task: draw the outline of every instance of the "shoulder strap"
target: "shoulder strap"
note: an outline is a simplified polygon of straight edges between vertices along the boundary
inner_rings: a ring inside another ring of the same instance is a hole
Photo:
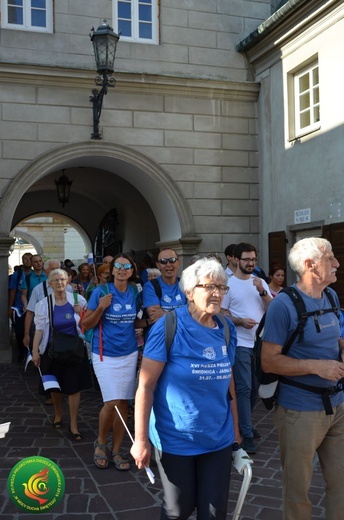
[[[103,328],[102,323],[102,316],[101,316],[98,322],[98,327],[99,347],[99,352],[100,360],[102,363],[103,359],[103,347],[102,328]],[[100,296],[104,296],[110,292],[109,288],[107,283],[100,285]]]
[[[331,305],[333,311],[336,315],[339,320],[340,320],[340,313],[338,308],[335,302],[332,294],[328,287],[326,287],[323,292],[325,293]]]
[[[297,327],[287,342],[282,349],[282,353],[286,354],[295,340],[298,335],[301,342],[303,338],[304,328],[308,317],[313,315],[315,316],[316,326],[317,324],[317,315],[318,311],[311,312],[307,312],[303,299],[299,291],[294,287],[288,287],[281,290],[280,292],[283,292],[289,296],[293,302],[297,311],[298,317],[299,322]],[[332,308],[324,311],[319,311],[319,314],[324,313],[330,312],[334,312],[339,320],[340,318],[339,310],[336,305],[332,295],[326,286],[324,291],[330,303]]]
[[[219,313],[220,314],[216,314],[216,316],[222,324],[224,328],[225,340],[227,348],[228,349],[230,338],[230,332],[228,323],[226,319],[223,315]]]
[[[165,342],[167,354],[168,357],[168,355],[172,345],[176,330],[177,326],[177,318],[175,310],[171,310],[173,311],[167,313],[165,317]],[[154,281],[153,279],[152,282]]]
[[[43,286],[44,296],[46,297],[48,296],[47,287],[47,282],[45,279],[43,282]]]
[[[52,308],[53,310],[52,298],[52,294],[50,294],[47,298],[48,307],[49,319],[51,329],[53,329],[53,315]]]
[[[33,273],[30,273],[30,275],[25,275],[25,277],[27,288],[27,294],[29,297],[30,293],[30,289],[31,279],[31,274]]]
[[[171,310],[173,311],[167,313],[165,317],[165,342],[167,354],[169,354],[173,341],[176,332],[177,324],[177,317],[175,309]],[[230,338],[230,331],[228,323],[225,317],[221,314],[217,314],[216,316],[224,328],[225,339],[227,348],[228,349]]]
[[[17,272],[16,287],[16,291],[18,290],[19,284],[21,279],[23,275],[23,273],[22,268],[18,268]]]
[[[289,296],[293,303],[296,309],[298,317],[298,325],[292,334],[289,339],[283,347],[282,352],[283,354],[287,354],[287,353],[294,342],[297,336],[299,336],[299,341],[302,341],[303,337],[304,329],[308,316],[304,302],[300,292],[293,287],[288,287],[281,290],[280,292],[283,292]]]
[[[151,282],[152,286],[153,285],[156,295],[158,298],[160,300],[162,296],[162,290],[160,285],[157,279],[152,279]]]
[[[133,294],[135,300],[136,308],[136,313],[138,313],[140,309],[140,305],[139,294],[140,294],[137,288],[136,284],[132,283],[129,283],[129,286]]]

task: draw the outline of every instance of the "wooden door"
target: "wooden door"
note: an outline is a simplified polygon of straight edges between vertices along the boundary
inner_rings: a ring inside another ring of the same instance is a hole
[[[284,230],[279,232],[273,232],[269,233],[269,266],[274,263],[280,263],[284,268],[287,276],[286,266],[287,262],[286,253],[286,234]],[[285,286],[287,282],[285,278]]]

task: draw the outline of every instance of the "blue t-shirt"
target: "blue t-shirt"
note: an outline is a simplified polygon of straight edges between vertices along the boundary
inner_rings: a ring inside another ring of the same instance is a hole
[[[112,282],[107,284],[110,293],[112,294],[112,301],[109,307],[106,308],[102,316],[102,330],[103,352],[103,356],[117,357],[131,354],[137,350],[137,344],[134,325],[137,313],[136,308],[136,301],[134,291],[128,286],[125,292],[118,291]],[[93,311],[97,309],[101,294],[101,290],[98,286],[92,293],[87,305],[87,308]],[[99,325],[94,330],[92,341],[92,351],[97,354],[100,354],[99,349]]]
[[[144,284],[143,289],[143,307],[146,308],[156,305],[160,305],[163,310],[170,311],[185,304],[187,300],[185,294],[181,290],[179,286],[179,280],[174,284],[170,285],[165,283],[161,276],[156,279],[161,287],[162,293],[161,299],[159,299],[156,293],[153,285],[150,281]]]
[[[340,360],[340,355],[338,341],[341,334],[341,324],[334,312],[317,316],[321,332],[317,332],[314,316],[307,317],[302,343],[297,337],[290,349],[288,355],[297,359],[315,359]],[[296,328],[298,324],[297,312],[295,306],[288,295],[281,293],[268,306],[262,340],[283,346]],[[284,408],[302,411],[315,411],[324,409],[321,395],[279,382],[278,401]],[[309,373],[308,375],[287,377],[296,381],[313,386],[326,388],[335,386],[334,382]],[[332,307],[324,292],[321,299],[313,298],[301,292],[307,311],[324,310]],[[344,392],[340,392],[331,398],[331,406],[336,406],[344,401]],[[333,290],[329,289],[332,293],[339,310],[340,307],[338,297]]]
[[[66,334],[73,335],[77,334],[77,330],[75,321],[74,316],[74,309],[72,305],[68,302],[62,306],[54,305],[53,315],[54,329],[55,329]]]
[[[27,286],[26,281],[26,277],[30,278],[32,271],[26,274],[22,269],[19,269],[13,273],[10,279],[9,288],[10,290],[16,289],[15,297],[13,305],[21,311],[23,310],[23,304],[21,299],[22,293],[22,289]],[[18,281],[18,277],[20,277],[19,279]],[[25,287],[24,286],[25,283]]]
[[[153,406],[150,418],[149,435],[154,446],[167,453],[182,455],[195,455],[223,449],[234,442],[234,431],[229,396],[229,387],[235,355],[236,341],[236,331],[232,322],[228,320],[230,331],[230,342],[227,350],[223,326],[218,320],[218,328],[213,329],[203,326],[192,318],[186,305],[177,309],[177,330],[167,359],[167,355],[164,331],[165,317],[159,320],[152,329],[144,350],[144,357],[166,363],[155,390]]]
[[[36,274],[33,270],[32,272],[29,281],[29,289],[25,279],[22,286],[22,290],[28,290],[27,299],[29,300],[30,297],[32,292],[33,288],[47,279],[47,274],[43,271],[42,270],[40,274]]]

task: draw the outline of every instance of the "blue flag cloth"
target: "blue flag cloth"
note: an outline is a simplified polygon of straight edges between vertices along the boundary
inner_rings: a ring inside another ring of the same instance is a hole
[[[27,356],[25,364],[24,370],[25,372],[30,361],[32,361],[32,357],[29,347],[27,347]]]
[[[45,391],[53,389],[56,389],[61,390],[60,386],[55,376],[53,375],[42,375],[42,379],[43,387]]]

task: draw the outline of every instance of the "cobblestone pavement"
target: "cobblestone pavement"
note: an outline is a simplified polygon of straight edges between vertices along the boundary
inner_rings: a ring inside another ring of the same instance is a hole
[[[78,443],[71,440],[68,433],[67,403],[63,403],[65,412],[63,428],[59,431],[52,428],[52,407],[44,405],[37,392],[38,384],[38,372],[31,363],[25,374],[23,367],[14,363],[0,366],[0,423],[11,421],[10,431],[4,439],[0,439],[0,520],[96,520],[159,520],[162,493],[159,477],[154,485],[150,484],[144,471],[138,471],[133,462],[129,472],[119,472],[111,463],[106,470],[97,469],[93,462],[93,442],[97,435],[98,414],[101,406],[100,392],[94,388],[82,393],[80,412],[80,428],[84,439]],[[261,434],[257,454],[253,456],[254,461],[252,481],[242,511],[241,519],[281,520],[282,516],[281,509],[281,473],[278,452],[277,436],[272,427],[272,416],[259,403],[254,412],[254,424]],[[64,473],[66,483],[65,496],[58,505],[46,514],[32,514],[22,511],[12,502],[7,491],[7,480],[12,467],[23,458],[37,455],[46,457],[57,463]],[[324,518],[324,484],[318,463],[315,462],[311,493],[313,505],[313,518]],[[233,469],[227,518],[231,519],[243,478]],[[130,448],[130,439],[126,435],[124,447],[127,452]],[[152,468],[158,478],[157,468],[152,462]]]

